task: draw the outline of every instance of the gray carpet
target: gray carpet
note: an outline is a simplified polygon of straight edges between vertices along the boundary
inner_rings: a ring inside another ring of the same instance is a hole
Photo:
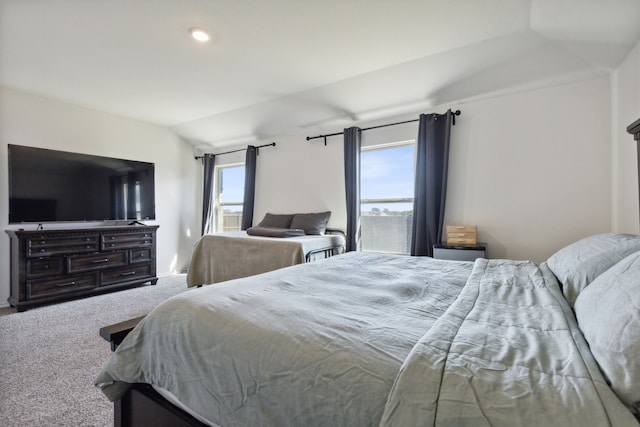
[[[156,286],[146,286],[34,309],[20,313],[2,310],[11,313],[0,316],[0,426],[113,426],[113,405],[92,383],[110,354],[109,344],[98,335],[100,327],[143,315],[166,299],[187,289],[185,275],[173,275],[160,278]]]

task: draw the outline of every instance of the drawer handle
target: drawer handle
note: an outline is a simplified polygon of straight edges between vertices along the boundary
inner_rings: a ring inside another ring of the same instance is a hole
[[[72,286],[76,284],[75,280],[70,282],[56,284],[56,287],[63,287]]]
[[[93,264],[104,263],[109,262],[109,259],[107,258],[103,259],[95,260],[92,261]]]
[[[129,271],[131,272],[127,272],[121,273],[121,276],[129,276],[134,275],[137,273],[134,271]]]
[[[46,264],[42,266],[41,269],[45,270],[50,268],[49,264]]]
[[[45,248],[44,248],[42,248],[38,251],[42,253],[47,251],[46,250]]]
[[[90,245],[85,245],[85,248],[88,249],[89,249],[93,247]]]

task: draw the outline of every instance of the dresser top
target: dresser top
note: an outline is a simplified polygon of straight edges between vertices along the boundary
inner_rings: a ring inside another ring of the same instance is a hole
[[[76,234],[80,233],[85,234],[108,232],[130,232],[155,231],[160,227],[157,225],[126,225],[124,226],[110,226],[92,227],[70,228],[43,229],[37,230],[11,229],[4,230],[8,235],[17,237],[49,234]]]

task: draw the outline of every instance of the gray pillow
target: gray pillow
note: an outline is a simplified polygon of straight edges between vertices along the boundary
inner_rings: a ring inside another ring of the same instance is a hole
[[[561,249],[550,257],[547,261],[548,266],[561,283],[565,298],[572,307],[580,292],[601,274],[630,254],[640,250],[640,236],[625,234],[606,233],[592,236],[582,239]]]
[[[575,311],[579,326],[589,344],[591,351],[610,385],[619,398],[637,414],[640,413],[640,252],[636,252],[618,263],[594,280],[577,298],[575,304]]]
[[[294,214],[289,228],[299,229],[303,229],[307,235],[324,235],[326,230],[326,226],[331,215],[330,211],[319,213],[302,213]]]
[[[293,227],[290,227],[293,216],[292,214],[275,214],[267,213],[263,219],[258,225],[258,227],[267,227],[288,229]]]
[[[251,227],[246,230],[248,235],[266,237],[277,237],[282,238],[300,236],[305,236],[305,231],[301,229],[290,229],[271,227]]]

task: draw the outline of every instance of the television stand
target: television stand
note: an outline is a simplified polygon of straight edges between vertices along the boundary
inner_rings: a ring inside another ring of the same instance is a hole
[[[34,307],[133,287],[149,282],[153,285],[157,284],[156,269],[156,232],[159,226],[145,226],[123,226],[91,228],[41,230],[6,230],[10,238],[10,275],[11,291],[8,302],[20,312]]]

